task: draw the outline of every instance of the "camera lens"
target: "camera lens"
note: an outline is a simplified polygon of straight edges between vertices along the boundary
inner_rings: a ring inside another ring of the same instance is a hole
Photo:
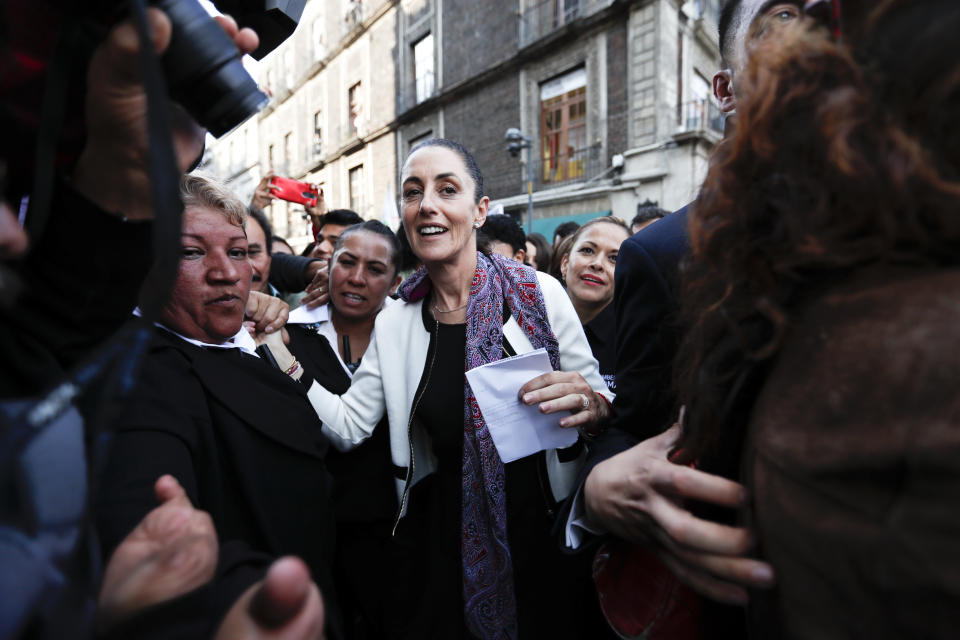
[[[269,101],[244,68],[234,43],[196,0],[155,0],[152,4],[166,13],[172,23],[172,36],[170,45],[162,59],[171,97],[185,108],[199,124],[218,137],[231,130],[261,109]]]

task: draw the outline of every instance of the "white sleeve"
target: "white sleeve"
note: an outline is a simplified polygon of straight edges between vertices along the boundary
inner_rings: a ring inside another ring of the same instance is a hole
[[[307,393],[308,398],[316,413],[322,422],[322,432],[338,450],[345,451],[358,445],[371,435],[385,412],[385,401],[376,341],[372,339],[363,356],[360,366],[353,376],[350,388],[344,395],[333,394],[314,380]]]
[[[577,313],[561,284],[554,278],[541,272],[537,272],[546,306],[550,325],[558,341],[562,371],[578,371],[596,393],[602,395],[612,403],[614,396],[599,373],[599,365],[593,355]]]
[[[588,521],[585,511],[584,502],[583,487],[582,485],[574,496],[565,527],[565,546],[571,549],[575,549],[579,548],[587,534],[596,535],[602,535],[606,532]]]

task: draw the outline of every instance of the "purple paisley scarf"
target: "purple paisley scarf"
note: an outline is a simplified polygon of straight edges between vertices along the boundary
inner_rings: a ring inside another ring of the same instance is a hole
[[[461,541],[465,622],[470,632],[483,640],[517,638],[518,628],[511,555],[507,538],[505,476],[504,467],[470,387],[464,380],[465,403],[462,492],[462,536]],[[535,348],[546,347],[553,370],[560,369],[558,342],[549,325],[544,299],[534,269],[496,255],[486,256],[478,251],[476,271],[471,286],[467,311],[465,371],[502,358],[504,302]],[[425,270],[422,266],[401,285],[398,293],[405,301],[415,301],[427,296],[432,286]]]

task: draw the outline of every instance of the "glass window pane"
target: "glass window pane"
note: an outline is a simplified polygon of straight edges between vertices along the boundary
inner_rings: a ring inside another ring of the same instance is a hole
[[[434,40],[432,34],[428,34],[413,45],[416,100],[418,104],[434,94]]]

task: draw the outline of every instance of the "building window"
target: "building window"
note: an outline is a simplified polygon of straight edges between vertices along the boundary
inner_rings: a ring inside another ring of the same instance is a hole
[[[408,153],[418,144],[432,137],[433,137],[432,130],[427,131],[409,140],[408,145],[407,151]]]
[[[267,69],[265,76],[265,86],[264,90],[267,95],[273,96],[273,92],[275,87],[274,80],[274,73],[272,69]]]
[[[413,45],[413,53],[416,99],[417,104],[433,95],[434,91],[434,40],[432,34],[428,34]]]
[[[289,236],[288,211],[287,202],[274,198],[270,204],[272,222],[275,232],[278,235],[286,237]]]
[[[323,152],[323,141],[322,118],[322,111],[317,110],[314,114],[313,119],[313,156],[320,156]]]
[[[349,170],[349,188],[350,208],[354,211],[362,214],[364,206],[363,191],[363,165],[361,164]]]
[[[720,0],[695,0],[698,7],[700,16],[709,18],[714,24],[719,23],[720,7]]]
[[[268,145],[268,168],[272,171],[275,167],[275,148],[273,144]]]
[[[314,20],[312,27],[313,46],[314,60],[322,60],[325,55],[325,50],[323,34],[324,21],[322,17],[319,17]]]
[[[345,15],[345,22],[348,28],[352,28],[360,24],[363,20],[363,8],[361,0],[350,0],[347,4],[347,9]]]
[[[299,235],[299,223],[303,214],[300,211],[298,207],[287,206],[287,212],[286,216],[287,220],[287,227],[286,234],[291,237],[295,237]]]
[[[541,121],[541,153],[543,182],[557,182],[584,177],[588,150],[586,140],[586,70],[581,68],[545,83],[540,87]]]
[[[686,116],[685,129],[688,130],[706,129],[709,121],[709,111],[711,91],[711,86],[709,82],[698,73],[693,72],[690,86],[690,100],[687,105],[685,117]]]
[[[361,98],[360,94],[361,90],[361,83],[358,82],[349,88],[348,93],[349,117],[349,122],[348,131],[350,135],[357,136],[361,126],[362,110]]]
[[[539,22],[543,33],[550,31],[570,22],[579,16],[580,8],[580,0],[546,0],[538,4]]]
[[[290,175],[291,169],[293,165],[293,146],[292,133],[288,132],[284,137],[284,165],[281,172],[285,175]]]

